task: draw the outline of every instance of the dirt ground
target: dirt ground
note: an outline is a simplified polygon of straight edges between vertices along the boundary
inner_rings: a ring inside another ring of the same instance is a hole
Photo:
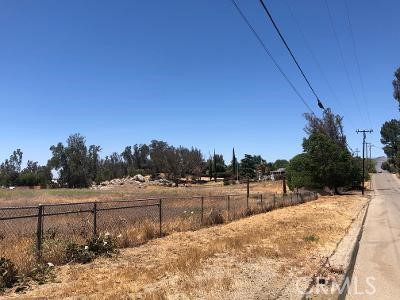
[[[0,189],[0,207],[11,206],[33,205],[55,203],[94,201],[114,200],[123,199],[134,199],[150,197],[180,197],[200,195],[216,195],[239,194],[245,194],[247,189],[246,184],[240,184],[224,186],[222,182],[211,182],[201,185],[196,185],[173,187],[169,187],[153,185],[133,186],[118,186],[112,189],[108,190],[74,189],[50,189],[36,190],[25,188],[17,188],[13,190],[4,189]],[[250,183],[250,193],[269,193],[282,192],[282,181]]]
[[[35,299],[58,299],[62,298],[77,299],[250,299],[300,299],[301,291],[306,289],[310,278],[316,276],[321,265],[334,250],[362,208],[367,203],[367,199],[359,195],[322,197],[318,200],[254,216],[227,224],[189,232],[175,233],[169,236],[151,241],[140,247],[125,249],[112,258],[100,258],[87,265],[72,264],[55,268],[56,278],[55,282],[34,287],[25,294],[8,294],[6,298]]]

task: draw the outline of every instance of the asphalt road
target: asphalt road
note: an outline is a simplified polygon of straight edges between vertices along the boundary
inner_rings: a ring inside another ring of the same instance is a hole
[[[400,299],[400,181],[395,175],[387,173],[379,173],[374,175],[372,180],[374,191],[374,195],[371,201],[363,232],[357,257],[355,267],[347,297],[346,299],[396,299]]]

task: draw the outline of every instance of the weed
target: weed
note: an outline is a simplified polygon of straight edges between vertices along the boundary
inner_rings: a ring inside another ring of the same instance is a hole
[[[306,241],[309,242],[316,242],[320,239],[319,238],[318,236],[314,234],[311,234],[304,237],[305,242]]]
[[[3,289],[12,287],[17,280],[17,271],[15,266],[10,260],[3,257],[1,257],[0,260],[0,290],[4,290]]]

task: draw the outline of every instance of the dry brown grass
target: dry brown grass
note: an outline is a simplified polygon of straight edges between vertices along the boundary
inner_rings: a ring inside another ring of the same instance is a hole
[[[32,297],[45,295],[53,299],[67,298],[104,299],[133,299],[203,298],[208,299],[219,298],[226,299],[255,298],[261,292],[272,297],[280,287],[284,286],[284,280],[294,269],[303,274],[312,274],[319,266],[322,257],[329,255],[343,236],[362,206],[366,203],[366,199],[359,196],[341,196],[339,197],[323,197],[319,200],[254,216],[224,225],[201,229],[195,232],[174,233],[164,238],[151,241],[143,246],[122,250],[121,254],[111,259],[99,259],[89,265],[72,265],[57,267],[57,279],[61,283],[53,283],[40,286],[19,297],[28,299]],[[318,240],[308,240],[306,236],[317,236]]]
[[[72,189],[50,189],[46,190],[20,189],[18,188],[14,190],[0,189],[0,207],[9,206],[34,205],[53,203],[62,203],[100,201],[127,199],[134,199],[150,197],[189,197],[197,195],[203,195],[205,196],[212,195],[242,194],[246,193],[246,184],[241,184],[224,186],[222,182],[211,182],[201,185],[194,185],[187,187],[171,187],[155,186],[151,185],[140,188],[136,186],[118,186],[110,190]],[[282,191],[282,181],[273,182],[251,183],[250,188],[251,193],[273,193]]]

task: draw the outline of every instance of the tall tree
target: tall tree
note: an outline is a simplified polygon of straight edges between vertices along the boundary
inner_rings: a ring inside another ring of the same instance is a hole
[[[393,96],[395,99],[395,100],[399,102],[399,112],[400,110],[400,66],[395,72],[394,74],[395,78],[392,83],[394,91],[393,92]]]
[[[388,163],[395,168],[400,169],[400,121],[395,119],[391,120],[386,122],[382,125],[380,133],[381,133],[381,142],[384,146],[383,149],[388,158]]]
[[[238,166],[238,162],[235,154],[235,149],[233,148],[232,154],[231,169],[232,173],[232,177],[233,179],[237,179]]]
[[[6,159],[0,166],[0,185],[8,186],[17,184],[19,174],[21,170],[23,152],[19,149],[17,149],[10,155],[9,159]]]
[[[267,164],[265,160],[259,155],[255,155],[245,154],[245,157],[241,160],[240,165],[240,172],[241,176],[247,178],[252,179],[256,179],[258,175],[265,173],[267,166]]]
[[[346,137],[344,134],[342,120],[343,122],[343,117],[336,115],[328,108],[324,110],[322,118],[318,118],[315,114],[307,113],[304,116],[308,123],[304,129],[307,134],[310,135],[317,133],[321,133],[326,135],[343,147],[347,147]]]
[[[91,182],[89,171],[88,156],[88,151],[86,145],[86,141],[84,137],[78,133],[69,136],[67,140],[67,145],[65,146],[61,143],[51,146],[52,156],[48,163],[49,167],[59,171],[59,183],[60,183],[71,188],[80,188],[89,186]]]

